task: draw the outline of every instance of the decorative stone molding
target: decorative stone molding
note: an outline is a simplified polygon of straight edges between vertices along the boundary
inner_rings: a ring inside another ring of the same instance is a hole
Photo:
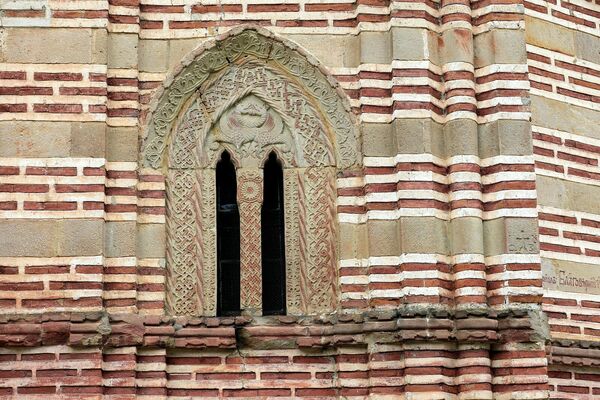
[[[260,28],[235,30],[219,40],[194,52],[173,78],[168,79],[152,109],[143,146],[141,165],[167,171],[167,310],[176,315],[216,315],[216,264],[215,167],[223,151],[228,150],[237,169],[238,198],[241,226],[241,309],[253,316],[261,313],[262,297],[260,218],[263,187],[261,169],[270,152],[276,152],[284,167],[287,309],[289,314],[300,315],[333,311],[337,306],[337,259],[335,219],[335,178],[337,170],[360,166],[361,161],[359,132],[339,89],[314,60],[303,54],[293,45],[275,38]]]
[[[303,123],[317,123],[306,115],[320,115],[324,132],[334,145],[336,165],[342,169],[358,166],[360,162],[360,137],[358,125],[353,119],[345,96],[333,78],[310,56],[306,54],[293,43],[275,37],[269,31],[256,27],[240,27],[230,31],[225,35],[200,47],[190,54],[165,82],[152,103],[147,121],[143,143],[141,165],[158,169],[167,167],[166,149],[170,147],[169,166],[173,168],[194,168],[198,160],[191,154],[198,144],[196,134],[201,131],[205,135],[212,126],[232,104],[252,93],[263,99],[283,117],[295,122],[300,118]],[[242,87],[227,86],[222,88],[215,84],[217,80],[234,85],[236,74],[251,74],[246,71],[262,67],[262,71],[255,70],[256,80],[269,83],[272,97],[266,97],[266,90],[253,87],[247,83]],[[203,102],[190,104],[189,100],[199,89],[203,90],[214,86],[215,90],[212,95],[202,97]],[[181,129],[173,129],[184,107],[189,111]],[[297,118],[292,120],[289,110],[299,106]],[[281,101],[296,101],[288,104],[288,108],[282,108]],[[298,104],[300,95],[307,104]],[[305,153],[314,154],[312,148]],[[319,128],[311,125],[315,131]]]

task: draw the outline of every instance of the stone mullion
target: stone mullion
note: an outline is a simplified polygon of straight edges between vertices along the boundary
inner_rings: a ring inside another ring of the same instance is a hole
[[[300,224],[304,221],[304,217],[301,213],[301,204],[299,179],[297,169],[284,169],[284,199],[285,221],[285,249],[286,271],[286,306],[288,314],[295,315],[300,315],[304,313],[306,309],[306,298],[305,285],[301,284],[301,274],[304,264],[302,255],[303,241],[300,234]]]
[[[241,169],[237,170],[238,190],[238,199],[240,219],[240,305],[243,314],[260,315],[262,311],[262,285],[261,240],[261,208],[263,197],[263,171],[259,169]]]

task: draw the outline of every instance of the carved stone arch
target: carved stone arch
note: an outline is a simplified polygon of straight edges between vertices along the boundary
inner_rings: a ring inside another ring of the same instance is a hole
[[[242,309],[252,314],[260,312],[260,204],[263,197],[252,194],[261,189],[263,160],[274,149],[284,162],[287,308],[289,314],[310,314],[333,311],[337,308],[336,176],[339,170],[361,166],[361,158],[359,130],[341,90],[317,63],[290,43],[276,38],[266,30],[258,28],[239,28],[193,52],[159,92],[151,108],[142,147],[141,165],[165,172],[167,185],[167,306],[169,313],[180,315],[216,315],[216,243],[215,166],[223,150],[227,150],[237,164],[238,190],[241,224],[241,262],[242,286],[247,289],[241,296]]]
[[[303,89],[314,100],[328,127],[334,135],[335,158],[339,169],[346,169],[360,166],[362,161],[360,147],[361,138],[359,126],[352,114],[347,98],[335,80],[316,60],[293,43],[275,36],[266,29],[258,27],[238,27],[212,41],[204,44],[192,52],[166,79],[155,95],[146,120],[140,161],[143,166],[163,170],[167,165],[167,149],[173,142],[173,129],[184,105],[206,82],[211,80],[220,72],[235,65],[243,64],[248,59],[258,60],[276,70]]]

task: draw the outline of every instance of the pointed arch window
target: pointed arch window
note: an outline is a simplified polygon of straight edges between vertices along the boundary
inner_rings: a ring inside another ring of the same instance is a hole
[[[240,218],[237,201],[237,184],[235,168],[228,152],[224,151],[217,165],[216,174],[217,234],[217,316],[239,315],[240,310]]]
[[[262,285],[262,295],[263,315],[282,315],[286,313],[286,284],[285,267],[284,204],[283,181],[283,171],[282,166],[275,153],[271,152],[264,166],[264,191],[261,215]]]

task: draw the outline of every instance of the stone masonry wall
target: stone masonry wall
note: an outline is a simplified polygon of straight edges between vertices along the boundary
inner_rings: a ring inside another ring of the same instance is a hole
[[[317,2],[310,1],[75,0],[0,0],[0,350],[0,395],[9,398],[119,398],[261,397],[453,399],[592,398],[600,392],[599,293],[596,269],[600,255],[600,213],[596,193],[600,147],[600,10],[598,0],[387,1],[373,0]],[[158,90],[191,51],[220,37],[234,26],[260,26],[309,52],[343,89],[362,130],[363,168],[340,173],[337,182],[340,310],[334,315],[270,318],[210,318],[165,316],[166,216],[165,175],[140,163],[140,150],[150,105]],[[569,275],[590,283],[568,283]]]

